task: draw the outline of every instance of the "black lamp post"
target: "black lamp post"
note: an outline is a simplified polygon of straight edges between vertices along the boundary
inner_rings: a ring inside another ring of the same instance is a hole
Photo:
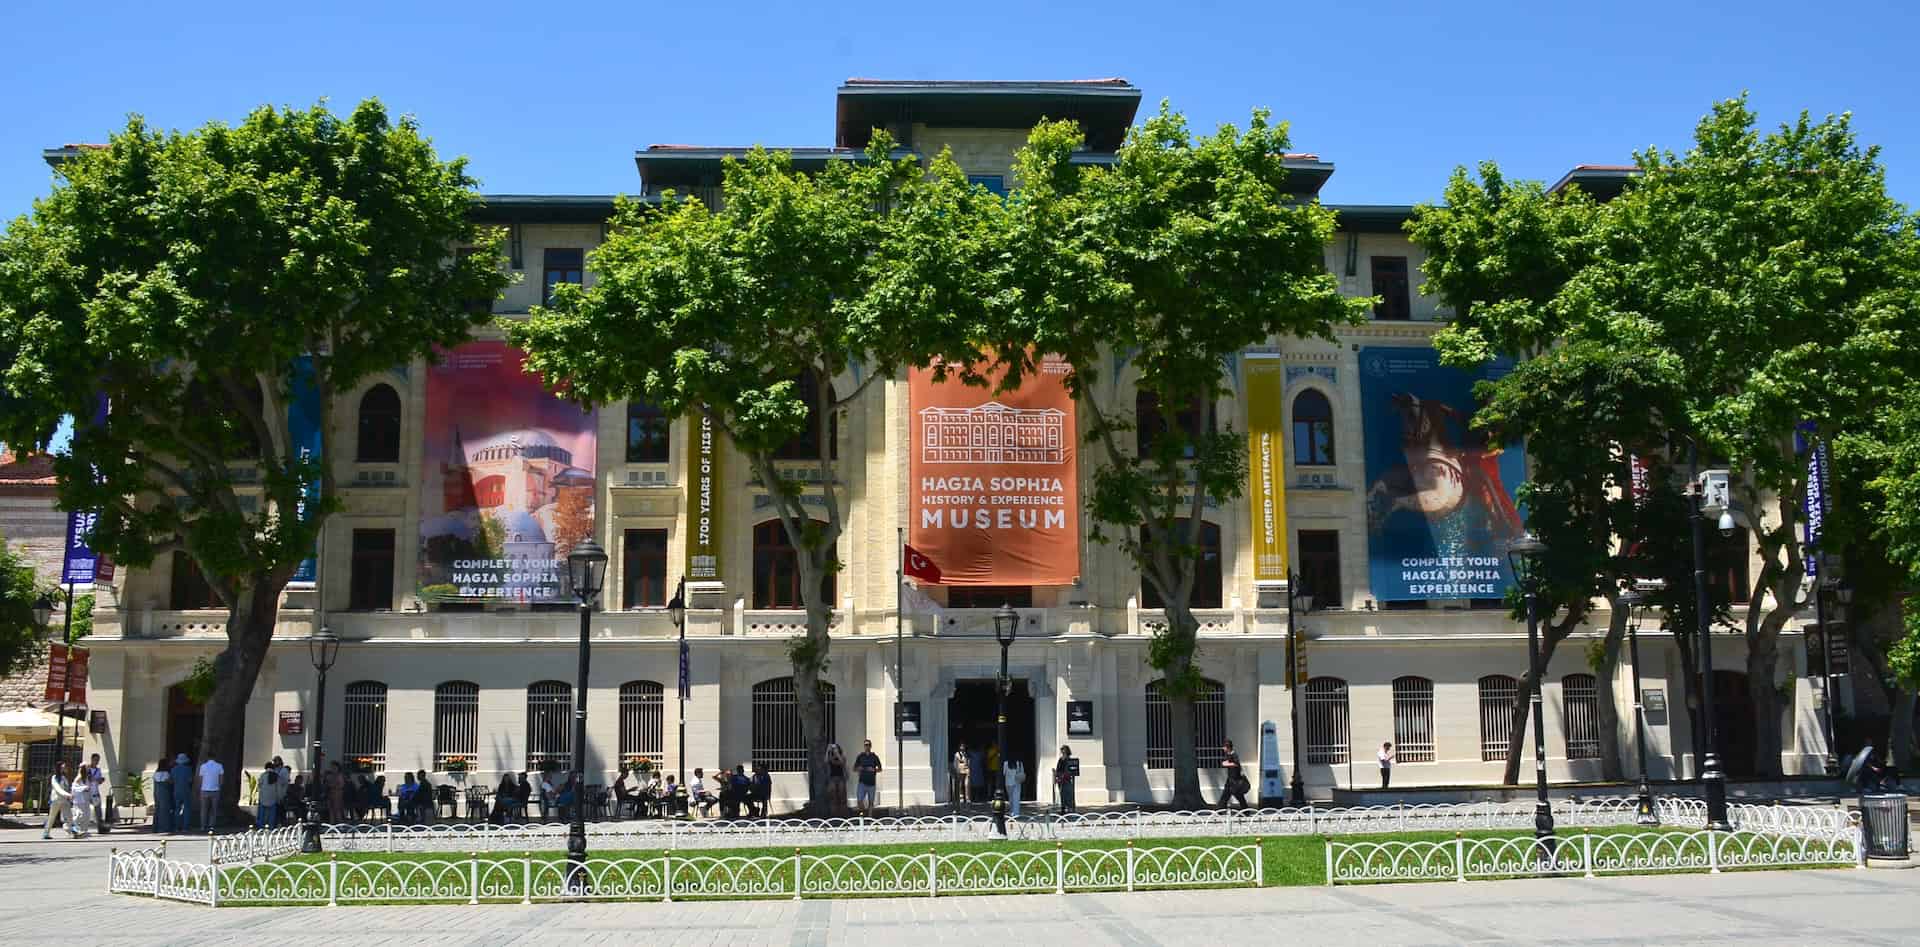
[[[1705,526],[1708,514],[1706,490],[1698,474],[1698,444],[1690,445],[1690,468],[1696,478],[1692,484],[1694,504],[1691,531],[1697,628],[1700,642],[1699,657],[1705,745],[1699,782],[1707,807],[1707,829],[1730,832],[1725,791],[1725,779],[1717,749],[1714,689],[1714,664],[1712,656],[1712,614],[1707,583]],[[1720,512],[1719,526],[1730,533],[1734,525],[1728,509]]]
[[[1016,637],[1020,616],[1007,604],[1003,604],[994,615],[994,631],[1001,650],[1000,670],[998,680],[998,704],[996,720],[996,740],[999,749],[1003,775],[1008,762],[1007,729],[1007,699],[1011,686],[1008,667],[1010,647]],[[1006,815],[1009,805],[1006,795],[1004,775],[996,781],[992,807],[994,824],[999,835],[1004,838],[1007,834]]]
[[[1531,713],[1533,718],[1536,780],[1536,804],[1535,823],[1537,847],[1543,861],[1552,861],[1555,849],[1555,826],[1548,795],[1542,701],[1543,669],[1538,641],[1537,598],[1541,564],[1548,547],[1529,531],[1510,546],[1508,556],[1510,564],[1524,595],[1532,685],[1530,692]]]
[[[1822,720],[1827,748],[1824,763],[1824,772],[1830,776],[1838,775],[1839,769],[1833,715],[1833,669],[1831,653],[1834,630],[1829,623],[1826,608],[1826,592],[1837,585],[1835,570],[1837,557],[1827,557],[1820,553],[1816,543],[1809,543],[1804,546],[1806,560],[1818,562],[1815,576],[1814,599],[1817,626],[1822,641]]]
[[[1627,631],[1632,669],[1633,703],[1635,715],[1635,740],[1639,783],[1636,822],[1641,825],[1659,825],[1659,819],[1654,802],[1648,774],[1645,741],[1645,719],[1641,681],[1641,667],[1637,644],[1637,632],[1639,624],[1639,610],[1645,607],[1650,597],[1636,589],[1629,589],[1619,597],[1619,605],[1627,611]]]
[[[324,779],[320,768],[324,765],[323,732],[327,673],[336,662],[340,641],[324,624],[318,632],[308,636],[309,659],[317,674],[314,728],[310,768],[313,776],[308,791],[302,848],[302,853],[315,854],[322,852],[321,838],[322,830],[321,805],[325,798]]]
[[[685,597],[685,578],[682,577],[673,596],[667,604],[667,611],[676,629],[678,644],[677,694],[679,711],[678,718],[678,783],[686,788],[686,725],[685,708],[689,669],[685,629],[686,606]],[[693,789],[688,789],[689,800],[693,795]]]
[[[590,664],[590,621],[592,610],[600,592],[608,557],[603,548],[590,537],[575,545],[568,557],[569,579],[578,604],[579,632],[577,682],[574,692],[574,723],[571,758],[572,802],[567,845],[569,863],[567,889],[572,894],[584,894],[589,886],[586,865],[587,845],[584,818],[584,778],[587,710],[586,702]]]
[[[1298,634],[1295,618],[1297,610],[1311,610],[1312,596],[1297,594],[1299,575],[1290,573],[1288,584],[1288,691],[1290,698],[1290,721],[1293,762],[1289,806],[1301,807],[1306,805],[1302,763],[1303,753],[1299,727],[1300,712],[1298,694],[1301,684],[1298,673],[1300,661]]]

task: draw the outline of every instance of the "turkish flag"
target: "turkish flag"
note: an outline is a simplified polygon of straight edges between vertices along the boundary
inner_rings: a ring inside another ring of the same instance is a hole
[[[910,545],[906,545],[904,556],[904,574],[934,584],[941,584],[942,574],[938,566],[930,559],[916,550]]]

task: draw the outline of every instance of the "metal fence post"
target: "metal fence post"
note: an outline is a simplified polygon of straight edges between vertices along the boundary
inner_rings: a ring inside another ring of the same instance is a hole
[[[1254,848],[1254,863],[1255,887],[1264,887],[1264,842],[1262,838],[1256,837]]]
[[[470,890],[469,905],[477,905],[479,865],[478,852],[470,852],[470,871],[469,876]]]
[[[795,847],[793,857],[793,900],[802,900],[800,892],[802,876],[801,848]]]
[[[1326,885],[1331,886],[1334,884],[1333,864],[1333,843],[1330,841],[1325,841],[1325,871]]]
[[[328,868],[328,907],[334,907],[338,906],[337,893],[338,889],[337,878],[337,853],[333,853],[329,855]],[[217,892],[217,880],[215,886]]]
[[[1126,851],[1127,864],[1126,879],[1126,890],[1130,892],[1134,891],[1135,883],[1136,857],[1133,840],[1128,840]]]
[[[1594,878],[1592,850],[1592,832],[1581,834],[1583,864],[1586,878]]]
[[[929,848],[927,855],[927,867],[929,878],[929,897],[937,897],[937,874],[938,866],[937,857],[933,849]]]
[[[117,847],[110,848],[109,869],[106,889],[106,893],[112,894],[115,889],[115,876],[119,863],[118,852]]]
[[[1463,833],[1456,832],[1454,848],[1454,853],[1456,861],[1456,882],[1464,882],[1466,878],[1466,863]]]
[[[668,849],[663,852],[662,861],[662,874],[664,901],[668,903],[672,902],[672,864],[671,859],[672,849]]]
[[[1055,894],[1064,894],[1064,848],[1063,843],[1056,841],[1056,855],[1055,860],[1056,882]]]
[[[1717,832],[1710,828],[1706,831],[1709,859],[1710,873],[1719,873]]]
[[[523,892],[522,905],[531,904],[532,883],[531,878],[532,871],[531,866],[531,851],[523,851]]]
[[[386,852],[390,854],[394,852],[393,832],[393,824],[389,820],[385,825],[386,847]]]
[[[1317,809],[1316,804],[1310,801],[1308,805],[1309,825],[1309,834],[1318,834],[1317,827]]]
[[[1865,869],[1867,865],[1867,850],[1865,838],[1865,821],[1863,812],[1863,818],[1861,823],[1853,827],[1853,833],[1856,852],[1856,869]]]

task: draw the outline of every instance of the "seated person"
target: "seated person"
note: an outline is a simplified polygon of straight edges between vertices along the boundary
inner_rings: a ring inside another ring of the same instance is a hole
[[[636,816],[641,805],[634,790],[629,784],[629,771],[622,769],[613,787],[616,803],[616,812],[619,818],[627,818],[630,807]]]
[[[707,785],[703,768],[696,767],[694,774],[694,780],[690,785],[692,792],[690,799],[690,804],[699,808],[703,818],[710,817],[713,806],[718,803],[718,798]]]

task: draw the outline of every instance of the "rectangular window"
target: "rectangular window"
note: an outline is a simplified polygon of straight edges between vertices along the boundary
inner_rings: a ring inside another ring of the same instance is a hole
[[[1032,608],[1032,586],[954,586],[949,588],[947,608],[997,608],[1004,604],[1016,608]]]
[[[344,690],[344,735],[342,747],[347,762],[359,763],[375,771],[384,770],[386,763],[386,743],[387,687],[382,682],[358,681],[347,685]]]
[[[1429,763],[1435,760],[1433,700],[1433,686],[1431,680],[1420,677],[1409,676],[1396,679],[1393,683],[1395,753],[1397,761],[1404,763]]]
[[[527,691],[526,722],[527,769],[538,772],[546,763],[565,767],[571,760],[572,687],[560,681],[541,681],[530,685]]]
[[[1312,595],[1312,608],[1318,610],[1344,608],[1340,577],[1340,547],[1338,530],[1302,530],[1298,532],[1299,556],[1299,575],[1303,589],[1295,594]]]
[[[1201,769],[1217,769],[1222,767],[1226,735],[1224,685],[1215,681],[1203,680],[1201,689],[1194,697],[1194,723],[1197,765]],[[1173,732],[1169,702],[1163,690],[1161,681],[1154,681],[1147,686],[1145,699],[1147,727],[1146,762],[1148,769],[1172,769],[1174,765]]]
[[[1004,197],[1008,192],[1004,175],[968,175],[967,179],[970,184],[982,186],[993,194]]]
[[[626,459],[628,463],[664,463],[669,460],[671,419],[656,406],[632,399],[628,404],[628,419],[626,445]]]
[[[553,288],[561,283],[583,284],[584,250],[577,248],[547,248],[544,253],[543,278],[541,302],[543,306],[549,304]]]
[[[1596,678],[1590,674],[1573,674],[1562,679],[1562,695],[1568,759],[1600,759],[1600,740],[1597,713]]]
[[[623,607],[627,609],[650,607],[662,607],[666,604],[667,558],[668,533],[662,529],[629,529],[624,532],[623,565]]]
[[[1374,310],[1375,319],[1383,321],[1408,321],[1411,317],[1410,304],[1408,259],[1403,256],[1375,256],[1370,258],[1372,277],[1372,294],[1380,299]]]
[[[1304,696],[1306,731],[1306,763],[1311,764],[1334,765],[1346,763],[1349,759],[1350,745],[1348,690],[1346,681],[1336,678],[1319,677],[1308,680]]]
[[[471,766],[476,762],[478,741],[478,686],[472,682],[456,681],[440,684],[435,690],[435,715],[434,748],[435,768],[444,770],[449,759],[460,758]]]
[[[657,765],[662,760],[664,723],[664,690],[661,684],[649,681],[633,681],[622,685],[619,692],[620,715],[618,736],[620,751],[620,759],[623,764],[635,756],[644,756]]]
[[[752,687],[751,762],[766,766],[769,772],[806,772],[808,752],[802,736],[793,679],[787,677],[760,682]],[[835,688],[830,683],[820,682],[818,691],[823,707],[825,740],[835,740]]]
[[[391,610],[393,606],[393,595],[395,556],[395,531],[391,529],[354,529],[352,536],[352,561],[350,579],[350,610],[357,611]]]
[[[186,610],[207,609],[219,607],[210,585],[192,556],[183,551],[175,550],[171,560],[170,607],[174,610]]]
[[[1512,729],[1513,704],[1518,695],[1518,681],[1507,675],[1488,675],[1479,680],[1480,729],[1483,761],[1503,761],[1507,759]]]

